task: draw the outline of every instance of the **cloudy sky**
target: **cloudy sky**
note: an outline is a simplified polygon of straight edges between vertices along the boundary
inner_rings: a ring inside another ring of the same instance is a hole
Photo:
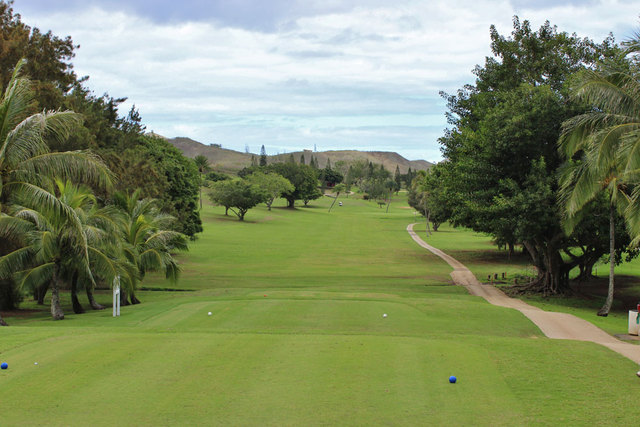
[[[473,83],[472,69],[489,55],[489,26],[494,23],[502,34],[510,34],[513,15],[530,20],[536,29],[548,19],[561,30],[602,41],[611,31],[619,42],[630,37],[640,26],[640,0],[495,0],[165,0],[15,0],[14,9],[26,23],[59,36],[70,35],[80,47],[73,62],[78,76],[90,75],[88,85],[96,94],[130,98],[120,109],[123,114],[135,103],[148,129],[168,137],[183,136],[241,151],[258,152],[264,143],[269,155],[317,147],[317,151],[344,149],[395,151],[410,159],[440,160],[437,139],[446,127],[444,103],[438,91],[453,92],[466,83]]]

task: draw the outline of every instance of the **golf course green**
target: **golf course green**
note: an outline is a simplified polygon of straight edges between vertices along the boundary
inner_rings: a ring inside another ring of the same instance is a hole
[[[111,317],[109,290],[97,291],[98,300],[109,308],[74,316],[66,293],[65,320],[53,322],[46,308],[26,300],[21,306],[29,311],[5,315],[10,327],[0,329],[0,360],[9,366],[0,372],[0,426],[49,425],[606,425],[637,424],[640,389],[635,363],[597,344],[548,339],[518,311],[494,306],[451,283],[449,266],[414,243],[406,231],[407,224],[419,221],[400,195],[387,212],[374,202],[340,197],[344,204],[328,213],[329,197],[311,202],[312,207],[287,209],[280,200],[270,212],[264,206],[249,210],[245,222],[224,214],[224,208],[205,205],[202,212],[204,231],[179,259],[184,272],[175,285],[156,275],[147,277],[138,296],[143,304],[123,307],[120,318]],[[457,252],[473,271],[477,263],[480,274],[505,271],[506,255],[496,250],[487,237],[446,227],[428,238],[433,245]],[[508,265],[508,273],[524,268],[521,261]],[[479,260],[474,254],[484,251],[492,256]],[[455,384],[448,383],[451,375],[458,377]]]

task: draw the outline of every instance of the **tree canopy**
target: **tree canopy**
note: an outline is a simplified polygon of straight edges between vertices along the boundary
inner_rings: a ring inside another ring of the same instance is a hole
[[[224,206],[227,210],[231,210],[238,217],[240,221],[243,221],[248,210],[267,200],[271,196],[265,189],[256,184],[251,183],[249,180],[238,178],[239,179],[226,180],[215,182],[212,186],[209,195],[210,199],[215,203]]]
[[[247,181],[263,189],[267,196],[265,202],[269,211],[275,199],[281,196],[285,193],[290,193],[296,190],[289,180],[278,174],[274,173],[264,173],[260,171],[256,171],[247,177]]]
[[[567,289],[569,271],[581,263],[580,259],[571,258],[567,261],[563,256],[576,242],[565,234],[561,225],[561,210],[557,204],[558,190],[556,172],[563,161],[556,148],[562,122],[585,108],[583,104],[571,102],[567,97],[566,80],[578,70],[594,66],[597,61],[616,52],[610,38],[599,44],[559,31],[547,21],[538,31],[532,30],[528,21],[521,22],[516,16],[510,38],[500,35],[495,28],[491,28],[491,48],[495,58],[487,58],[484,65],[475,67],[476,82],[459,90],[456,95],[442,95],[448,100],[448,119],[452,126],[439,141],[447,164],[446,188],[453,191],[449,198],[452,222],[492,235],[499,244],[511,245],[521,244],[527,249],[539,274],[532,285],[546,293],[562,292]]]

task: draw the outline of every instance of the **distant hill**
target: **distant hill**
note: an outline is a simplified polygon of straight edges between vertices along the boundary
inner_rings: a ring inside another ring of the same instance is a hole
[[[217,145],[205,145],[189,138],[181,137],[167,139],[170,143],[183,152],[186,157],[193,158],[199,155],[204,155],[209,161],[210,165],[217,170],[229,173],[233,173],[238,171],[245,167],[250,166],[252,154],[243,153],[232,150],[222,148]]]
[[[307,165],[312,156],[316,159],[320,168],[325,168],[328,159],[333,166],[337,161],[353,162],[359,160],[371,161],[376,164],[382,164],[387,170],[394,172],[397,165],[401,173],[406,173],[409,168],[413,170],[428,170],[433,164],[424,160],[410,161],[394,152],[342,150],[336,151],[313,152],[308,150],[268,156],[268,163],[286,161],[292,154],[297,163],[303,154]],[[208,158],[211,165],[217,170],[230,173],[236,172],[245,167],[250,166],[252,156],[260,157],[256,154],[244,153],[222,148],[218,145],[205,145],[189,138],[180,137],[166,139],[173,145],[183,152],[185,156],[193,158],[200,154]]]

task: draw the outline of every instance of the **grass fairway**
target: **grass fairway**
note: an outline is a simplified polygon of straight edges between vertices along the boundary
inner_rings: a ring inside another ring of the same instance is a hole
[[[0,329],[0,359],[9,363],[9,369],[0,371],[0,400],[3,408],[0,425],[534,425],[616,425],[636,422],[639,384],[634,363],[596,344],[548,340],[518,311],[492,306],[451,284],[448,265],[415,244],[405,230],[414,215],[401,198],[394,203],[388,214],[371,202],[343,198],[344,205],[327,214],[328,199],[315,202],[314,208],[251,210],[244,223],[222,215],[222,208],[204,208],[205,232],[181,258],[185,273],[177,286],[153,277],[144,282],[146,287],[170,287],[193,290],[188,292],[141,291],[141,306],[123,307],[120,319],[110,318],[110,310],[69,316],[62,322],[49,321],[46,311],[26,317],[7,317],[11,327]],[[458,384],[447,382],[450,375],[458,376]],[[98,295],[106,303],[109,294]]]

